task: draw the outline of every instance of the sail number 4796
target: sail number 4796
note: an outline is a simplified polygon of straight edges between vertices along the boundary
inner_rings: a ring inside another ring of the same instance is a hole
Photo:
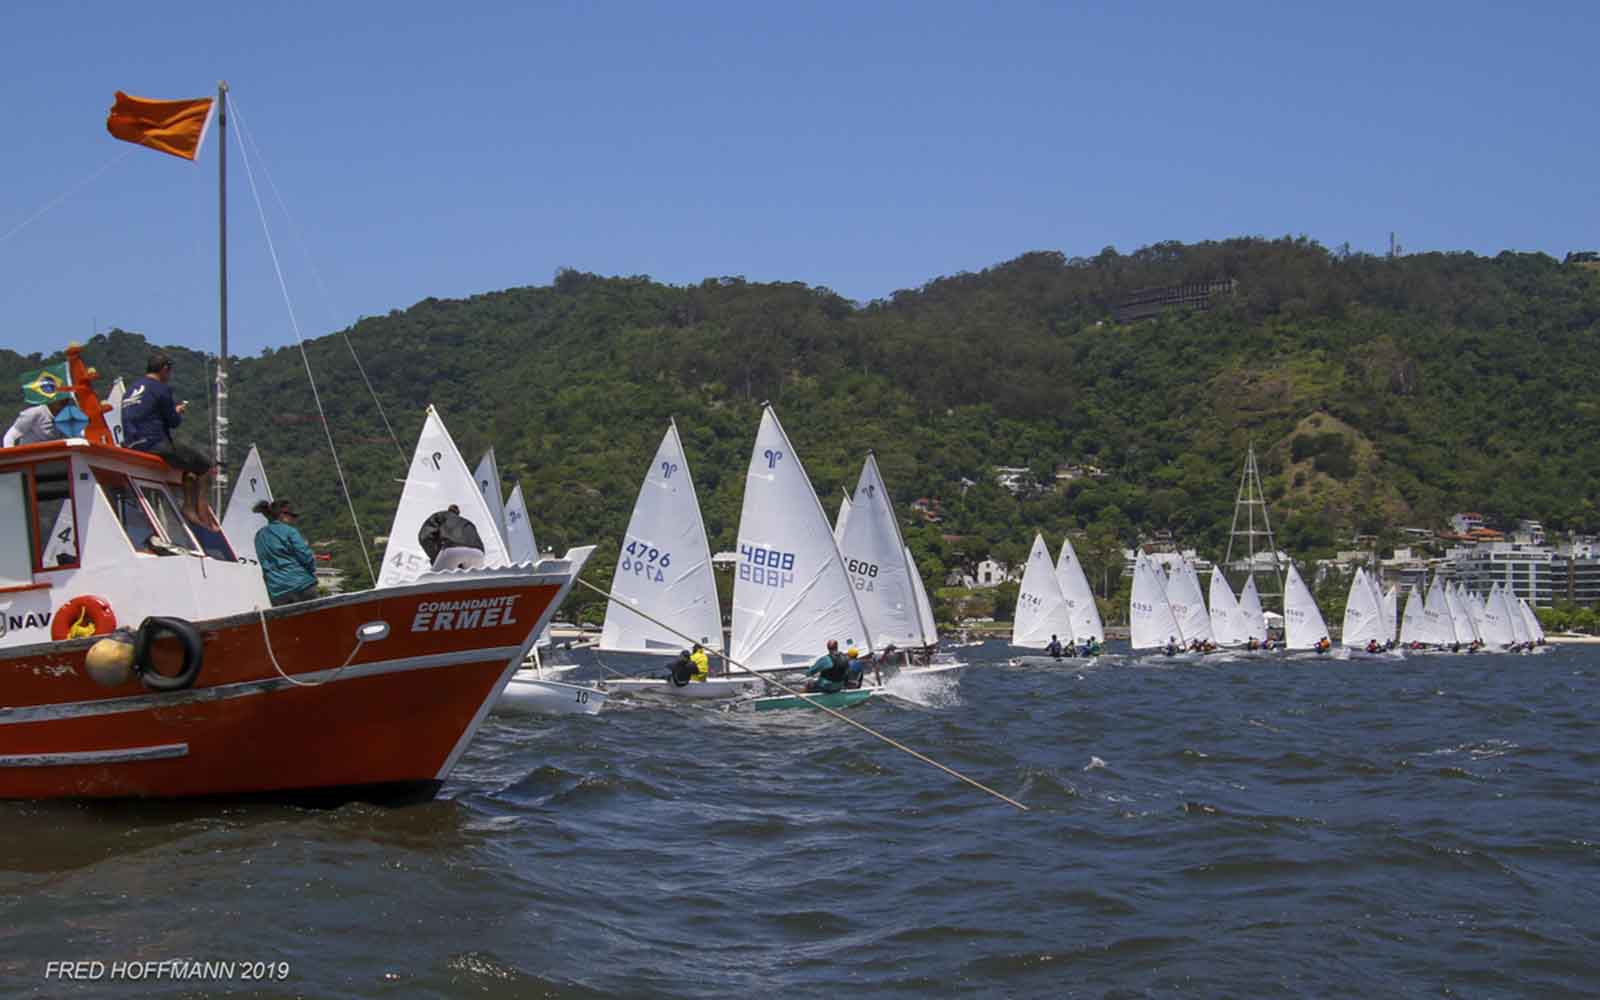
[[[664,574],[660,571],[671,566],[671,553],[659,549],[644,542],[630,539],[623,550],[623,557],[620,564],[619,570],[643,577],[652,582],[664,582]]]

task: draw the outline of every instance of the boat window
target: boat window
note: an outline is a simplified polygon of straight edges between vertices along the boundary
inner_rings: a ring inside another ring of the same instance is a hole
[[[138,485],[150,510],[154,512],[156,520],[165,538],[173,545],[197,553],[202,551],[186,527],[184,520],[170,496],[162,486],[139,481]]]
[[[137,493],[125,476],[96,469],[96,478],[134,549],[142,553],[151,553],[150,541],[158,535]]]
[[[28,519],[28,508],[25,502],[26,488],[25,475],[20,471],[0,473],[0,586],[17,586],[33,583],[32,549]]]
[[[41,571],[73,567],[79,565],[79,549],[73,504],[69,463],[65,461],[43,462],[32,466],[35,525],[37,544],[33,551],[40,553],[38,567]]]

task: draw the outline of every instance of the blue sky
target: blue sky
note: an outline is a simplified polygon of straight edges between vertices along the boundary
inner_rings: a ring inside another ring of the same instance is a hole
[[[1534,13],[1488,4],[1199,4],[869,3],[796,5],[572,3],[44,4],[27,1],[0,11],[0,74],[11,115],[0,210],[0,345],[46,351],[115,325],[164,341],[215,350],[216,134],[196,165],[116,141],[103,128],[114,90],[160,99],[208,95],[224,77],[289,216],[256,169],[301,330],[311,337],[418,301],[549,282],[559,266],[685,284],[720,275],[824,285],[860,301],[1044,248],[1079,256],[1161,242],[1293,234],[1379,253],[1393,229],[1406,250],[1600,250],[1593,4],[1545,3]],[[236,145],[229,143],[232,352],[247,355],[294,340]]]

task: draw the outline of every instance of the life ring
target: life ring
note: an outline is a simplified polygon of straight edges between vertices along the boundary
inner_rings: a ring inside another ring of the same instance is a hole
[[[90,595],[82,595],[69,600],[56,611],[51,622],[51,636],[53,640],[60,641],[110,633],[116,629],[117,621],[109,603],[101,597]]]
[[[176,691],[191,687],[198,676],[203,662],[203,640],[198,630],[187,621],[178,618],[153,616],[144,619],[135,637],[134,648],[134,668],[147,688],[158,691]],[[154,669],[151,661],[152,641],[162,633],[178,638],[184,648],[183,669],[176,675],[162,674]]]

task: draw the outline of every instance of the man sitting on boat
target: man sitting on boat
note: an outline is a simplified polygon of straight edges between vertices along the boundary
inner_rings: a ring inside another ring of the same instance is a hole
[[[1100,655],[1101,651],[1101,644],[1094,636],[1090,636],[1082,646],[1080,650],[1079,655],[1087,657]]]
[[[1063,648],[1061,643],[1056,635],[1052,634],[1050,643],[1046,647],[1045,651],[1050,657],[1060,659],[1063,655]]]
[[[1366,647],[1366,652],[1369,654],[1375,654],[1381,652],[1382,648],[1375,639],[1370,639]]]
[[[838,650],[837,640],[830,639],[827,643],[827,652],[815,662],[806,672],[807,683],[804,689],[809,692],[833,693],[843,689],[849,675],[849,659]]]
[[[436,512],[425,520],[418,534],[419,545],[433,562],[432,570],[439,571],[450,569],[471,569],[481,567],[484,559],[484,548],[480,535],[471,521],[461,516],[459,506],[452,503],[447,509]]]
[[[208,503],[209,483],[215,464],[199,451],[175,440],[172,432],[180,425],[188,402],[175,403],[169,384],[174,364],[165,353],[157,351],[148,357],[146,375],[138,379],[125,395],[121,413],[125,447],[157,454],[169,465],[183,472],[185,500],[184,515],[193,522],[213,530],[220,530],[220,526]]]
[[[864,654],[852,646],[847,652],[849,664],[844,686],[849,689],[856,689],[862,687],[866,667],[872,658],[869,654]]]
[[[668,679],[674,687],[685,687],[694,679],[695,667],[690,650],[682,650],[677,658],[669,667]]]
[[[3,447],[11,447],[42,442],[62,438],[63,434],[54,419],[73,400],[69,392],[60,391],[49,402],[27,407],[21,411],[13,424],[4,434]]]
[[[1174,656],[1179,652],[1179,647],[1175,636],[1169,636],[1169,639],[1164,648],[1165,655],[1169,657]]]
[[[701,644],[695,642],[689,655],[693,665],[694,675],[692,679],[703,682],[709,680],[709,658]]]

